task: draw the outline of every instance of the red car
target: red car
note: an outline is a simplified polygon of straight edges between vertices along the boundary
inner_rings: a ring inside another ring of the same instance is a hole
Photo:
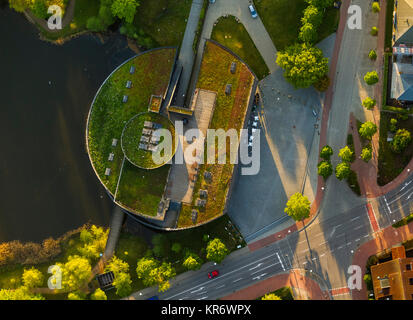
[[[208,273],[208,278],[211,279],[212,279],[218,276],[219,275],[219,271],[218,270],[214,270],[214,271]]]

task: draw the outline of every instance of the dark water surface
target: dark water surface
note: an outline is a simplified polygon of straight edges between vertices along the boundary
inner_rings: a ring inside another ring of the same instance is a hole
[[[91,167],[85,148],[85,129],[87,116],[91,102],[99,86],[115,66],[134,54],[127,46],[125,39],[119,36],[112,37],[103,44],[96,36],[85,36],[72,40],[61,46],[55,45],[39,40],[37,29],[21,15],[6,8],[0,9],[0,207],[0,242],[12,240],[39,241],[50,236],[56,237],[87,222],[107,226],[114,206],[100,184]]]

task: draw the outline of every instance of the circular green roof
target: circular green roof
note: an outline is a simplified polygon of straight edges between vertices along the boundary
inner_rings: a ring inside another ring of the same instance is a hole
[[[171,121],[167,118],[159,114],[151,112],[145,112],[137,115],[130,119],[125,126],[121,138],[122,149],[126,157],[131,163],[140,168],[147,169],[153,169],[161,167],[171,160],[176,151],[175,134],[175,129]],[[164,140],[169,132],[171,138],[169,142]]]

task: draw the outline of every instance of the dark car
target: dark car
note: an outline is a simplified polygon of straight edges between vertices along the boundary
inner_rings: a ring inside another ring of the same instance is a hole
[[[212,279],[218,276],[219,275],[219,271],[218,270],[214,270],[214,271],[208,273],[208,278],[211,279]]]

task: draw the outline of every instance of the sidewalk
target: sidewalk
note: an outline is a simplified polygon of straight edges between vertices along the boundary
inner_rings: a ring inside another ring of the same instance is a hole
[[[331,60],[331,64],[329,72],[329,76],[331,84],[325,94],[320,134],[319,152],[327,143],[327,135],[329,116],[332,105],[334,90],[334,85],[338,60],[342,41],[345,27],[347,22],[347,12],[350,5],[350,0],[345,0],[341,8],[340,15],[340,23],[337,32],[336,40],[334,46],[334,52]],[[311,206],[310,213],[310,217],[304,221],[304,225],[300,222],[295,223],[290,227],[267,237],[252,243],[248,245],[251,251],[264,247],[287,236],[289,233],[297,231],[304,227],[315,219],[321,205],[324,196],[325,180],[319,175],[317,185],[317,190],[315,198]],[[318,161],[322,161],[320,157]]]
[[[305,276],[303,270],[294,269],[287,273],[272,277],[222,298],[220,300],[253,300],[258,298],[283,287],[291,287],[292,289],[295,300],[330,300],[328,291],[323,291],[317,282]]]
[[[362,270],[362,277],[364,277],[365,272],[365,268],[368,257],[375,254],[390,248],[395,245],[399,244],[405,241],[413,238],[413,222],[407,225],[396,229],[390,226],[376,233],[376,238],[364,244],[358,249],[354,255],[352,264],[360,266]],[[364,281],[362,281],[362,288],[360,291],[356,290],[352,290],[352,300],[367,300],[367,289]]]

